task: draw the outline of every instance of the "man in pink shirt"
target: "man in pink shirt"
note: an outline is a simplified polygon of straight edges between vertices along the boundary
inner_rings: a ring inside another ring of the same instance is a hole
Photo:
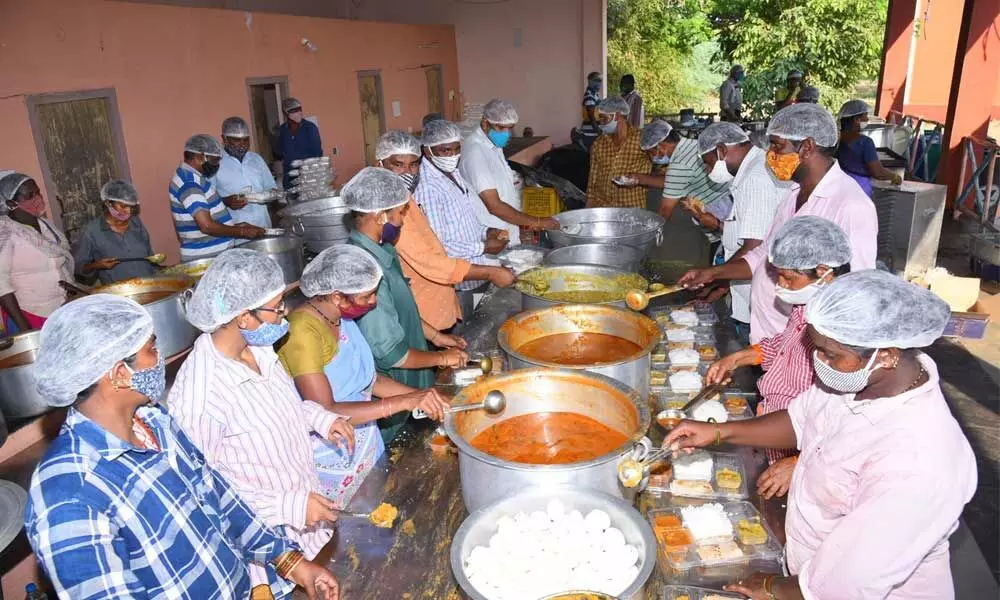
[[[795,104],[779,111],[771,121],[767,131],[770,144],[767,160],[769,168],[778,180],[795,182],[778,208],[765,241],[738,260],[713,267],[688,271],[677,282],[689,288],[698,288],[717,280],[735,280],[752,279],[751,291],[750,340],[754,345],[785,330],[791,308],[777,299],[775,293],[777,272],[767,267],[767,250],[776,231],[794,216],[813,215],[835,222],[847,234],[852,246],[851,271],[875,268],[878,226],[876,210],[871,200],[854,180],[840,169],[832,154],[838,139],[838,127],[832,115],[817,104]]]
[[[745,421],[718,424],[684,421],[668,435],[664,444],[676,448],[700,447],[725,442],[752,446],[798,448],[802,454],[792,477],[785,527],[788,577],[760,573],[725,588],[759,600],[950,600],[954,598],[947,540],[957,527],[960,514],[976,490],[977,476],[975,460],[970,446],[944,400],[935,363],[919,350],[940,336],[951,314],[947,305],[931,293],[886,272],[870,270],[846,274],[821,289],[806,306],[809,335],[815,347],[813,362],[818,381],[786,410]]]

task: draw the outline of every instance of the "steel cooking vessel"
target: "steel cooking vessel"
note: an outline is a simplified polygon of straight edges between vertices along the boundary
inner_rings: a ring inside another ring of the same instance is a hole
[[[632,246],[621,244],[600,243],[602,244],[584,244],[568,246],[554,249],[545,256],[544,264],[554,266],[570,264],[576,264],[606,266],[619,269],[628,272],[638,273],[644,256],[641,250]]]
[[[480,410],[447,414],[444,423],[445,432],[458,448],[461,485],[464,504],[471,511],[530,487],[549,489],[564,485],[597,490],[621,497],[624,493],[618,481],[617,464],[621,458],[632,454],[651,424],[647,402],[625,384],[603,375],[564,369],[535,368],[508,372],[485,379],[465,388],[454,397],[453,405],[480,403],[490,390],[499,390],[506,396],[507,406],[503,413],[491,416]],[[499,458],[476,449],[468,442],[477,434],[493,425],[515,416],[545,412],[570,412],[584,415],[624,434],[629,439],[617,449],[594,459],[572,463],[549,465],[517,463]]]
[[[545,511],[549,501],[554,498],[560,499],[568,510],[579,510],[583,515],[596,508],[609,514],[612,525],[623,533],[627,544],[635,546],[639,552],[638,573],[630,585],[616,597],[595,593],[592,597],[611,600],[637,600],[644,597],[643,589],[656,564],[657,542],[651,527],[639,512],[628,503],[616,497],[601,492],[570,487],[547,489],[528,489],[500,499],[473,512],[466,518],[453,537],[450,553],[451,567],[456,580],[467,595],[474,600],[488,600],[471,583],[465,574],[464,562],[476,546],[488,546],[490,538],[496,533],[499,518],[523,512]],[[563,593],[544,597],[555,600],[565,597]]]
[[[135,278],[95,288],[94,293],[107,293],[129,298],[141,304],[152,317],[159,351],[164,358],[172,356],[190,347],[201,332],[187,321],[181,301],[181,293],[194,285],[192,277],[180,276],[168,277]]]
[[[350,209],[346,207],[341,197],[335,196],[299,203],[282,210],[278,213],[285,227],[302,232],[303,241],[309,251],[317,253],[330,246],[345,243],[350,232],[352,221]]]
[[[555,218],[560,222],[561,229],[546,232],[553,244],[557,248],[574,245],[596,243],[629,245],[638,248],[644,257],[653,246],[661,244],[665,219],[657,213],[642,208],[593,208],[568,211],[557,214]]]
[[[589,265],[540,266],[520,274],[516,287],[522,294],[522,310],[531,310],[566,304],[570,302],[546,298],[545,294],[552,292],[597,290],[620,292],[621,300],[594,304],[611,305],[626,308],[624,297],[629,289],[647,289],[648,281],[637,274],[610,267]]]
[[[215,257],[210,257],[183,262],[163,269],[155,276],[160,277],[179,277],[187,276],[197,282],[212,263]]]
[[[623,383],[637,392],[642,399],[648,397],[651,360],[649,356],[661,338],[661,332],[655,321],[635,311],[600,305],[562,305],[544,309],[519,313],[504,323],[498,333],[498,343],[506,356],[508,370],[542,367],[555,367],[602,374]],[[629,340],[639,346],[639,350],[624,360],[586,365],[566,365],[550,362],[521,353],[519,349],[531,341],[560,333],[601,333]]]
[[[39,331],[29,331],[0,341],[0,411],[6,421],[34,417],[46,412],[51,408],[37,392],[33,375],[34,363],[39,345]],[[2,437],[6,437],[6,426],[3,426],[4,433]]]
[[[293,235],[287,235],[280,237],[264,238],[241,243],[239,248],[256,250],[266,254],[277,262],[282,271],[284,282],[287,285],[298,282],[304,267],[303,243],[301,238]]]

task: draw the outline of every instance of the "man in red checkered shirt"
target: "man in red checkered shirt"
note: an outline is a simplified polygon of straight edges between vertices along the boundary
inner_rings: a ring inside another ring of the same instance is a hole
[[[736,367],[759,364],[766,372],[757,383],[762,399],[757,408],[758,416],[786,409],[796,397],[811,387],[814,375],[812,358],[813,346],[807,333],[804,313],[805,305],[818,289],[838,276],[850,271],[851,244],[843,230],[832,221],[814,216],[800,216],[789,220],[776,231],[769,247],[769,269],[776,270],[776,297],[771,301],[791,305],[791,313],[785,330],[748,348],[721,358],[710,367],[706,377],[709,384],[727,380]],[[758,491],[764,499],[787,493],[798,454],[793,450],[767,449],[770,467],[758,478]]]

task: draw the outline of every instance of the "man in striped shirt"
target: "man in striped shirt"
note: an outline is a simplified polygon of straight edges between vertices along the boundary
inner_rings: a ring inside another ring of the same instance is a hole
[[[264,232],[262,228],[244,223],[233,224],[231,215],[216,191],[213,178],[219,170],[222,154],[222,146],[215,138],[206,134],[197,134],[187,140],[184,147],[184,159],[175,172],[169,187],[171,210],[180,245],[181,262],[213,257],[234,245],[234,238],[253,239],[261,237]]]
[[[722,244],[725,262],[739,260],[748,252],[761,244],[770,228],[776,211],[787,190],[781,188],[767,170],[765,152],[751,143],[745,131],[735,123],[721,122],[710,125],[699,136],[698,143],[710,182],[721,185],[728,184],[733,198],[733,209],[723,223]],[[730,283],[732,317],[738,337],[745,347],[749,342],[751,282],[737,280]]]
[[[421,163],[419,183],[415,192],[415,199],[450,257],[469,261],[473,266],[469,273],[474,277],[476,271],[482,279],[467,279],[456,284],[463,318],[468,320],[475,308],[477,296],[482,294],[488,281],[500,287],[507,287],[514,282],[513,272],[500,266],[494,255],[503,250],[507,244],[507,230],[490,228],[480,222],[472,208],[474,202],[479,202],[457,169],[461,155],[461,131],[454,123],[444,120],[434,120],[425,125],[422,137],[424,159]]]

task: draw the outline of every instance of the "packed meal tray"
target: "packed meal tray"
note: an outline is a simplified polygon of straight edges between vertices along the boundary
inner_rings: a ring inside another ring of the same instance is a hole
[[[708,502],[698,505],[674,506],[649,510],[647,516],[658,542],[658,563],[666,573],[697,567],[738,563],[753,560],[774,560],[780,557],[782,548],[767,524],[763,522],[757,509],[747,501],[728,501],[724,502]]]
[[[681,393],[677,393],[662,385],[656,386],[651,384],[650,389],[650,404],[657,412],[668,409],[682,409],[693,396],[693,394]]]
[[[699,450],[690,454],[680,454],[672,459],[670,468],[650,476],[647,489],[653,493],[696,498],[732,500],[746,499],[748,495],[746,472],[742,461],[737,454]]]
[[[741,599],[745,597],[740,594],[721,591],[706,588],[678,585],[667,585],[664,591],[663,600],[722,600]]]
[[[746,392],[735,390],[723,390],[721,397],[721,401],[728,414],[729,420],[740,420],[752,418],[755,415],[749,401],[757,398],[757,394],[752,392]]]

